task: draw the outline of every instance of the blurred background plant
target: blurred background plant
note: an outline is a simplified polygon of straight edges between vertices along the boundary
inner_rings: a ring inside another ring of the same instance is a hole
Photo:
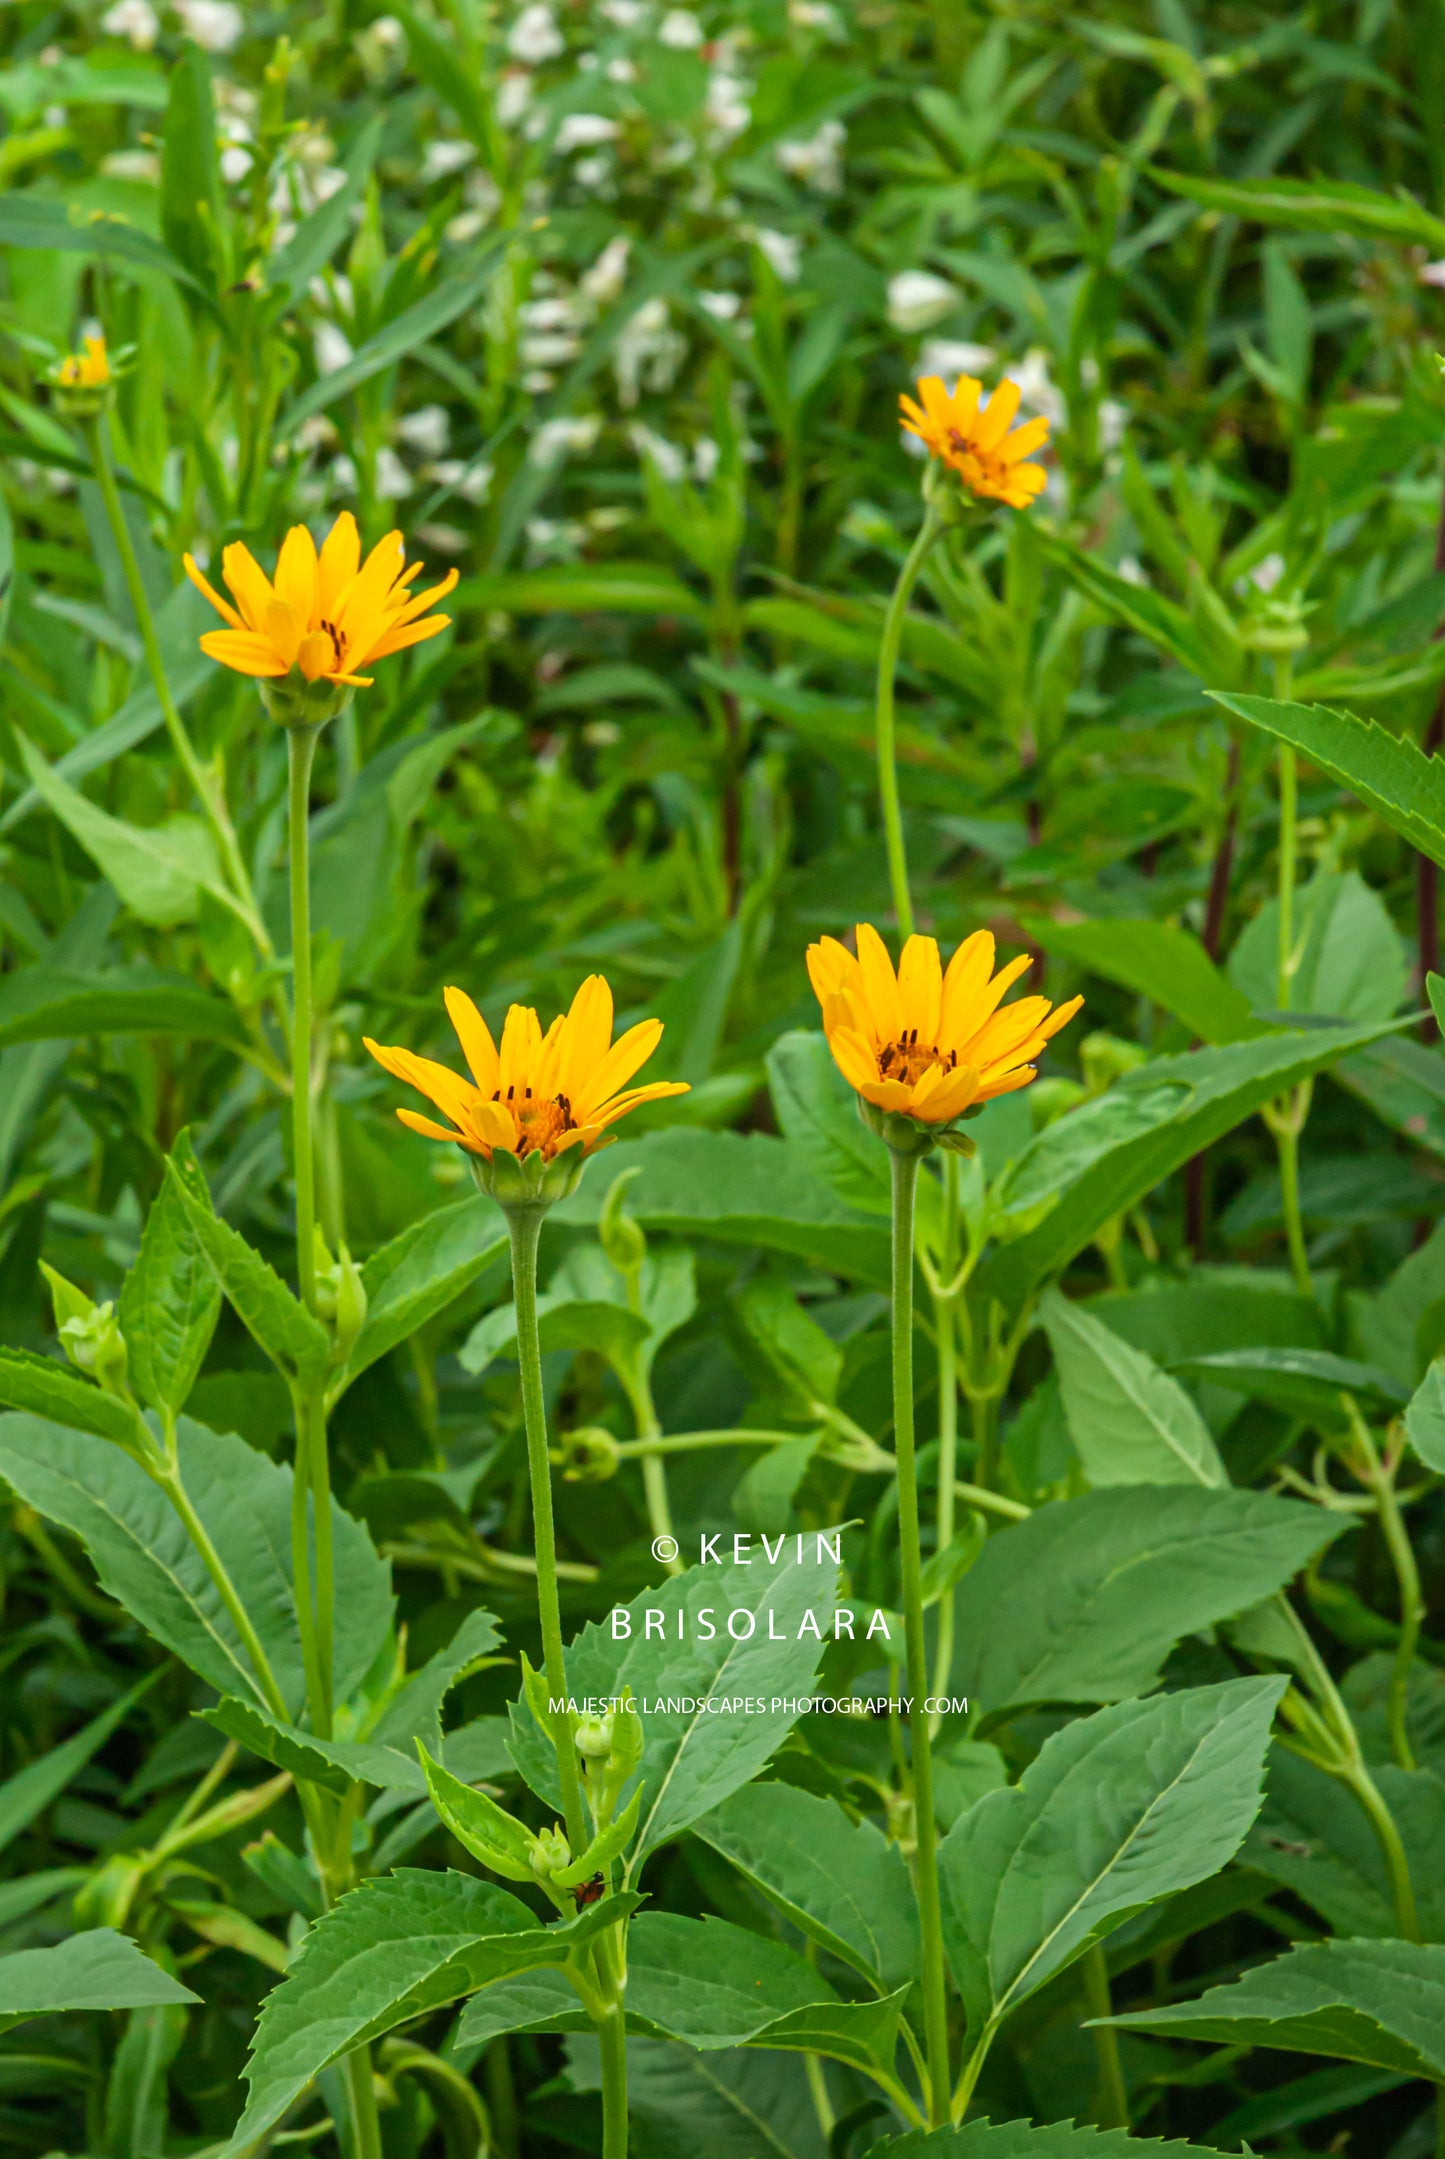
[[[885,604],[922,515],[896,397],[922,373],[1012,380],[1051,429],[1046,496],[930,553],[902,632],[899,780],[918,918],[947,948],[985,924],[1089,1004],[1043,1086],[978,1125],[983,1155],[921,1220],[920,1411],[986,1512],[946,1504],[930,1596],[949,1605],[992,1522],[1090,1481],[1028,1300],[1064,1265],[1125,1340],[1188,1377],[1236,1482],[1309,1478],[1322,1430],[1376,1495],[1396,1465],[1339,1436],[1330,1387],[1368,1365],[1380,1417],[1398,1408],[1445,1339],[1445,1083],[1430,1021],[1379,1038],[1438,963],[1436,867],[1314,764],[1302,768],[1208,692],[1343,705],[1434,751],[1445,733],[1443,28],[1434,0],[1213,7],[1117,0],[1087,20],[1042,0],[627,0],[248,8],[223,0],[18,0],[0,13],[0,610],[0,939],[0,1340],[55,1350],[41,1258],[100,1304],[117,1297],[177,1134],[190,1128],[219,1212],[284,1269],[292,1223],[284,1047],[286,747],[249,688],[198,654],[211,615],[178,568],[354,509],[369,540],[396,522],[431,570],[459,569],[451,633],[390,665],[319,746],[313,827],[319,1217],[327,1246],[364,1259],[460,1191],[462,1165],[406,1135],[360,1033],[442,1055],[440,987],[554,1012],[594,969],[668,1030],[648,1072],[693,1091],[640,1113],[615,1163],[639,1175],[598,1229],[609,1164],[546,1232],[543,1336],[569,1619],[578,1624],[655,1580],[647,1502],[659,1460],[677,1533],[870,1518],[851,1563],[854,1594],[894,1608],[882,1179],[861,1157],[816,1044],[803,947],[891,908],[873,779],[873,685]],[[3,1532],[3,1946],[55,1939],[72,1899],[190,1974],[207,2006],[137,2008],[125,2028],[72,2019],[0,2045],[0,2121],[15,2150],[194,2151],[229,2133],[252,2012],[316,1901],[288,1785],[187,1712],[209,1697],[99,1586],[77,1538],[20,1497]],[[415,1667],[481,1603],[537,1658],[520,1404],[500,1245],[483,1271],[343,1395],[332,1426],[335,1488],[392,1562]],[[1348,1048],[1254,1089],[1030,1272],[1048,1182],[1008,1167],[1085,1105],[1128,1105],[1156,1058],[1250,1043],[1280,1013],[1354,1027]],[[1420,2089],[1371,2067],[1296,2079],[1128,2039],[1133,2118],[1149,2130],[1300,2152],[1344,2132],[1409,2159]],[[474,2084],[395,2040],[377,2058],[388,2153],[588,2149],[596,2101],[552,2039],[493,2039]],[[1337,1830],[1279,1817],[1228,1894],[1138,1945],[1141,2001],[1248,1961],[1303,1930],[1371,1930],[1287,1863]],[[1308,1603],[1360,1717],[1398,1629],[1390,1551],[1374,1528],[1309,1574]],[[1044,1992],[984,2088],[996,2113],[1088,2114],[1097,2063],[1076,2002]],[[788,2055],[727,2055],[727,2105],[773,2113],[780,2148],[812,2158],[860,2096]],[[226,1311],[188,1409],[271,1455],[290,1445],[285,1385]],[[890,1784],[886,1731],[840,1742],[810,1721],[789,1744],[791,1781],[870,1809]],[[1030,1757],[1059,1716],[1032,1709],[993,1748],[948,1724],[940,1816]],[[671,1851],[652,1887],[676,1908],[757,1920],[757,1899],[696,1839]],[[639,2073],[649,2153],[693,2151],[716,2092],[654,2064]],[[46,376],[89,332],[120,358],[106,452]],[[500,1718],[516,1667],[461,1680],[478,1777],[511,1778]],[[385,1793],[364,1832],[377,1870],[440,1831]],[[1440,1593],[1439,1511],[1419,1531],[1426,1604]],[[1417,1716],[1443,1764],[1429,1638]]]

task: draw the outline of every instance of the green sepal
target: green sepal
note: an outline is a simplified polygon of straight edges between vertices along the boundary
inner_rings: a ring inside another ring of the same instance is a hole
[[[552,1872],[551,1881],[561,1888],[575,1888],[599,1872],[605,1872],[613,1860],[621,1856],[634,1835],[644,1789],[640,1784],[622,1814],[604,1828],[578,1859],[565,1868]]]
[[[416,1748],[434,1805],[443,1823],[471,1855],[494,1872],[517,1882],[532,1882],[536,1877],[531,1861],[533,1835],[486,1794],[462,1782],[431,1757],[421,1739],[416,1740]]]

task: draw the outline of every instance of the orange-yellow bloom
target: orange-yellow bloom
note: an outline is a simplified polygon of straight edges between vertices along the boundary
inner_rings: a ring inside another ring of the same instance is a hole
[[[1033,1059],[1082,1006],[1079,996],[1053,1009],[1047,998],[1029,995],[1005,1006],[1004,994],[1032,962],[1026,953],[994,973],[995,938],[979,930],[957,948],[945,972],[935,939],[914,934],[907,941],[896,973],[882,938],[870,924],[856,927],[857,957],[836,939],[826,938],[808,948],[808,972],[822,1009],[824,1031],[839,1070],[863,1099],[882,1111],[899,1113],[931,1127],[942,1127],[993,1098],[1024,1087],[1037,1076]]]
[[[87,337],[83,340],[84,352],[68,355],[54,371],[54,381],[66,388],[97,389],[110,385],[112,373],[104,337]]]
[[[607,980],[595,974],[582,983],[567,1014],[558,1016],[543,1034],[535,1010],[515,1004],[509,1008],[499,1048],[474,1002],[458,988],[444,990],[446,1006],[471,1071],[473,1085],[435,1061],[366,1039],[366,1047],[387,1071],[427,1096],[450,1121],[447,1127],[404,1107],[396,1112],[403,1123],[428,1137],[452,1142],[490,1162],[494,1153],[551,1160],[573,1147],[589,1153],[605,1142],[607,1128],[642,1103],[689,1091],[684,1083],[656,1082],[627,1090],[626,1084],[655,1050],[664,1026],[658,1019],[643,1020],[612,1042],[614,1002]]]
[[[280,550],[273,584],[243,544],[234,543],[223,550],[223,576],[236,604],[232,605],[208,582],[189,553],[184,558],[185,572],[230,626],[201,636],[202,650],[236,672],[259,678],[286,677],[295,667],[308,684],[321,680],[350,687],[371,685],[358,670],[383,657],[438,634],[451,618],[426,612],[457,585],[457,569],[416,597],[409,589],[422,564],[407,564],[402,534],[395,530],[375,545],[363,564],[358,526],[350,512],[340,514],[318,553],[310,531],[302,524],[291,528]]]
[[[917,384],[921,405],[906,395],[901,396],[902,426],[925,443],[929,451],[957,472],[972,495],[1001,501],[1015,508],[1026,508],[1047,485],[1044,468],[1024,461],[1048,439],[1049,421],[1038,417],[1009,432],[1020,401],[1020,390],[1010,379],[1002,380],[985,405],[980,405],[982,383],[964,374],[950,395],[941,377],[925,377]]]

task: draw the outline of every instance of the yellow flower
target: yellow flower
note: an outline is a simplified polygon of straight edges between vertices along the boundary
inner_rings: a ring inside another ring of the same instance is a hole
[[[422,565],[407,565],[401,532],[388,533],[362,563],[359,530],[350,511],[338,517],[319,553],[306,526],[293,526],[280,549],[273,585],[244,544],[231,544],[223,552],[223,576],[236,604],[232,605],[211,586],[188,553],[184,558],[185,572],[230,626],[201,636],[201,648],[211,657],[242,674],[262,678],[286,677],[296,667],[307,684],[319,681],[351,687],[370,686],[371,679],[357,671],[376,660],[438,634],[451,619],[426,610],[453,589],[459,577],[456,568],[430,589],[414,597],[409,588]]]
[[[444,990],[445,1001],[475,1085],[432,1060],[366,1039],[366,1047],[385,1069],[429,1098],[451,1122],[446,1127],[403,1107],[398,1119],[427,1137],[458,1143],[466,1152],[490,1162],[494,1154],[541,1158],[544,1163],[575,1147],[587,1155],[604,1143],[607,1128],[642,1103],[689,1091],[683,1083],[657,1082],[620,1092],[653,1052],[664,1029],[658,1019],[643,1020],[612,1043],[613,997],[606,979],[595,974],[582,983],[567,1014],[558,1016],[543,1034],[535,1010],[515,1004],[509,1008],[499,1049],[473,1000],[455,987]]]
[[[1026,1086],[1037,1074],[1032,1060],[1082,1006],[1079,996],[1054,1009],[1045,997],[1031,995],[1004,1006],[1004,994],[1032,962],[1026,953],[994,974],[995,942],[989,931],[978,931],[957,948],[945,972],[935,939],[915,934],[906,941],[897,975],[882,939],[870,924],[856,927],[857,957],[836,939],[825,938],[808,949],[809,975],[822,1009],[824,1030],[835,1061],[850,1084],[868,1104],[938,1129],[994,1098]]]
[[[1026,508],[1044,489],[1047,477],[1042,467],[1023,462],[1048,439],[1049,421],[1036,418],[1009,433],[1021,397],[1018,387],[1007,378],[999,384],[985,406],[980,406],[981,382],[961,375],[951,396],[939,377],[925,377],[917,385],[922,404],[901,395],[902,425],[927,445],[929,452],[957,472],[973,495],[998,500],[1016,508]]]
[[[84,353],[67,355],[54,371],[54,380],[64,388],[98,389],[108,386],[113,379],[104,337],[88,337],[84,339]]]

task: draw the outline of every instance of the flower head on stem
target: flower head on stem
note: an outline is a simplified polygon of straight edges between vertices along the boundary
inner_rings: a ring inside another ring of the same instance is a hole
[[[857,1094],[863,1119],[893,1146],[924,1153],[936,1142],[969,1153],[973,1148],[957,1124],[995,1097],[1018,1090],[1036,1078],[1034,1058],[1082,1006],[1078,996],[1056,1007],[1037,995],[1004,1004],[1004,995],[1031,963],[1025,954],[995,972],[995,938],[979,930],[956,949],[945,971],[935,939],[917,934],[907,938],[896,973],[881,935],[868,923],[855,928],[856,956],[835,938],[824,938],[808,950],[809,972],[834,1060]]]
[[[201,649],[225,666],[257,679],[271,715],[285,725],[318,726],[341,711],[355,687],[369,687],[372,679],[358,670],[408,646],[430,639],[448,626],[451,618],[426,612],[456,586],[455,568],[434,586],[414,596],[410,588],[422,565],[408,564],[402,533],[393,530],[362,560],[359,528],[350,512],[341,513],[319,550],[307,526],[293,526],[281,546],[273,579],[269,580],[246,546],[237,542],[224,549],[222,577],[232,596],[228,601],[211,585],[189,553],[184,558],[186,573],[229,626],[202,636]]]
[[[962,374],[951,394],[940,377],[927,376],[918,383],[919,402],[903,394],[900,399],[903,427],[924,443],[931,457],[954,470],[973,497],[999,501],[1015,508],[1027,508],[1047,485],[1043,467],[1025,461],[1047,441],[1050,421],[1040,416],[1009,432],[1020,402],[1019,386],[1005,378],[984,405],[980,381]]]

